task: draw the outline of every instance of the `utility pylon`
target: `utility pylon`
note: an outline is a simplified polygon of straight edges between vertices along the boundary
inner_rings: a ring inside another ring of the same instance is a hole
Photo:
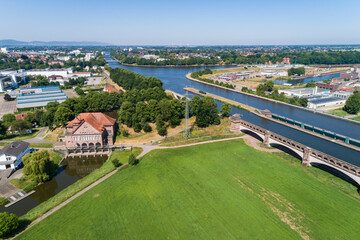
[[[189,120],[189,106],[188,93],[186,90],[185,101],[185,120],[184,135],[183,134],[184,139],[189,139],[190,137]]]

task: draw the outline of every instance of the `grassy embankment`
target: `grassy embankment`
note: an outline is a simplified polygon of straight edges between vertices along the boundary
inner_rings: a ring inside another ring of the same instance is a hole
[[[230,118],[221,118],[221,124],[217,125],[212,125],[206,128],[202,128],[194,126],[190,131],[191,138],[187,139],[183,139],[183,132],[177,134],[173,136],[165,138],[161,142],[161,146],[174,146],[202,142],[212,140],[216,140],[220,139],[236,137],[242,136],[244,134],[239,134],[233,133],[229,130],[231,123]]]
[[[20,236],[19,239],[163,239],[328,239],[358,239],[358,223],[360,219],[360,201],[355,187],[317,168],[302,167],[299,160],[282,153],[263,153],[248,146],[241,140],[235,140],[174,149],[156,150],[147,154],[137,166],[127,168],[111,177],[62,208]]]
[[[346,116],[351,115],[345,111],[341,108],[336,108],[338,109],[334,109],[327,111],[327,113],[338,116]]]
[[[152,123],[149,124],[152,128],[152,132],[148,133],[146,133],[143,131],[136,133],[133,129],[126,126],[127,125],[123,125],[120,127],[125,129],[129,132],[130,136],[125,137],[122,135],[116,137],[116,144],[127,144],[136,145],[143,144],[151,142],[155,142],[160,140],[164,138],[164,137],[158,134],[156,129],[156,125]],[[167,129],[168,135],[169,136],[183,130],[184,129],[185,121],[183,118],[182,121],[180,125],[173,128],[169,126]],[[189,126],[193,125],[195,121],[195,117],[191,117],[189,120]]]
[[[127,163],[131,151],[127,150],[122,151],[115,151],[111,154],[110,161],[105,162],[101,168],[95,170],[85,177],[79,180],[65,189],[60,192],[53,197],[34,208],[24,215],[20,217],[20,220],[24,222],[32,221],[39,217],[50,210],[66,200],[88,186],[115,169],[111,161],[113,158],[117,158],[121,164]],[[142,152],[142,148],[133,148],[132,152],[137,156]]]
[[[37,182],[32,179],[27,177],[28,176],[23,175],[20,179],[14,179],[10,180],[10,183],[16,187],[25,191],[26,192],[28,192],[34,188],[37,184]],[[62,154],[53,151],[49,151],[50,155],[50,159],[56,164],[59,164],[62,158]]]
[[[63,134],[65,129],[64,127],[59,127],[53,130],[48,132],[46,136],[45,135],[44,140],[48,141],[49,142],[57,142],[59,136]]]
[[[360,121],[360,116],[358,116],[351,119],[354,119],[352,120]]]

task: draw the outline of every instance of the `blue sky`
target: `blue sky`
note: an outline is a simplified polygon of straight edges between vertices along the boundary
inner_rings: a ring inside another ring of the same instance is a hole
[[[180,1],[148,0],[115,1],[105,0],[65,0],[61,1],[27,0],[0,0],[0,39],[12,39],[28,41],[38,40],[45,41],[98,41],[115,44],[126,45],[253,45],[262,44],[266,45],[277,44],[360,44],[360,0],[305,0],[301,1],[267,0],[238,1],[218,0],[196,1],[184,0]]]

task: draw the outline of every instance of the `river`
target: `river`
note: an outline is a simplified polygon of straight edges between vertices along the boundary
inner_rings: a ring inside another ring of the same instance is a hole
[[[250,106],[260,109],[267,109],[276,114],[280,115],[321,128],[331,131],[356,139],[360,140],[360,125],[352,122],[320,114],[312,111],[308,111],[303,109],[273,102],[231,91],[188,80],[185,76],[188,73],[205,69],[205,67],[148,67],[125,66],[115,62],[110,62],[109,66],[113,68],[121,67],[146,76],[153,76],[159,78],[163,83],[164,88],[181,94],[185,94],[184,87],[191,87],[243,103]],[[308,146],[348,162],[360,167],[360,152],[344,147],[332,142],[327,141],[271,121],[266,120],[255,115],[239,109],[233,108],[232,113],[240,113],[243,119],[264,128],[299,142]],[[105,60],[113,60],[109,55],[105,55]],[[220,67],[209,67],[212,69],[225,68],[225,65]],[[324,81],[324,76],[320,78]],[[312,81],[304,79],[303,81]],[[331,75],[326,77],[332,78]]]
[[[53,179],[38,186],[34,188],[35,192],[29,196],[18,202],[8,207],[0,206],[0,212],[6,212],[13,213],[19,216],[26,214],[30,210],[36,206],[52,197],[67,187],[74,183],[78,180],[84,177],[94,170],[102,166],[103,163],[107,160],[108,156],[104,155],[103,156],[89,157],[82,157],[68,158],[64,160],[56,175]]]

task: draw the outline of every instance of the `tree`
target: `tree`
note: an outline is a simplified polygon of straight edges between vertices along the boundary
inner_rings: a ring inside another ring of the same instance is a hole
[[[144,131],[145,132],[151,132],[152,130],[151,126],[147,123],[144,123],[142,127],[142,128]]]
[[[10,214],[6,212],[2,212],[4,213],[0,213],[0,238],[6,237],[7,236],[17,229],[19,225],[18,218],[15,214]]]
[[[6,125],[10,125],[14,120],[15,122],[15,115],[10,113],[6,114],[4,114],[2,118],[2,119],[5,124]]]
[[[316,83],[312,80],[312,81],[306,84],[305,87],[308,88],[316,87]]]
[[[56,108],[60,105],[59,102],[55,101],[54,101],[47,103],[47,104],[45,108],[48,110],[51,108],[53,108],[58,109]]]
[[[288,69],[288,76],[297,75],[304,75],[305,73],[305,69],[304,67],[300,67],[298,68],[292,68]]]
[[[272,80],[267,80],[264,84],[264,86],[265,90],[270,92],[273,91],[274,83]]]
[[[81,96],[85,95],[84,91],[79,87],[78,86],[73,90],[80,96]]]
[[[139,160],[137,159],[133,153],[132,153],[129,155],[128,162],[130,165],[134,165],[138,164]]]
[[[256,89],[256,93],[259,95],[263,95],[267,89],[264,84],[259,84]]]
[[[357,114],[360,110],[360,93],[354,93],[356,94],[352,94],[346,101],[345,105],[343,109],[350,114]]]
[[[58,166],[51,160],[50,159],[50,155],[48,151],[46,150],[40,150],[42,151],[35,152],[28,154],[23,157],[23,165],[24,163],[23,173],[38,182],[43,182],[49,180],[56,172]]]
[[[192,115],[196,116],[199,110],[201,102],[202,102],[202,99],[197,95],[195,95],[192,99],[190,105],[192,113]]]
[[[168,121],[171,115],[171,104],[167,99],[163,99],[159,102],[158,107],[159,105],[160,114],[161,118],[165,121]]]
[[[308,105],[308,99],[303,97],[304,98],[300,98],[298,102],[300,105],[300,106],[307,107]]]
[[[16,120],[11,123],[11,131],[14,132],[18,132],[20,134],[25,134],[27,130],[32,128],[32,124],[30,122],[23,120]]]
[[[62,105],[58,107],[54,115],[54,121],[55,125],[60,126],[60,125],[63,126],[68,123],[68,121],[72,119],[74,117],[74,113],[70,109]]]
[[[220,114],[224,117],[228,117],[231,111],[231,106],[227,103],[223,103],[220,110]]]
[[[156,127],[157,131],[160,136],[166,136],[167,134],[167,129],[165,124],[160,116],[159,116],[156,121]]]
[[[200,127],[207,127],[210,125],[215,124],[220,122],[217,113],[217,105],[214,100],[210,97],[203,97],[205,98],[201,99],[200,105],[196,116],[196,119],[195,123]]]

